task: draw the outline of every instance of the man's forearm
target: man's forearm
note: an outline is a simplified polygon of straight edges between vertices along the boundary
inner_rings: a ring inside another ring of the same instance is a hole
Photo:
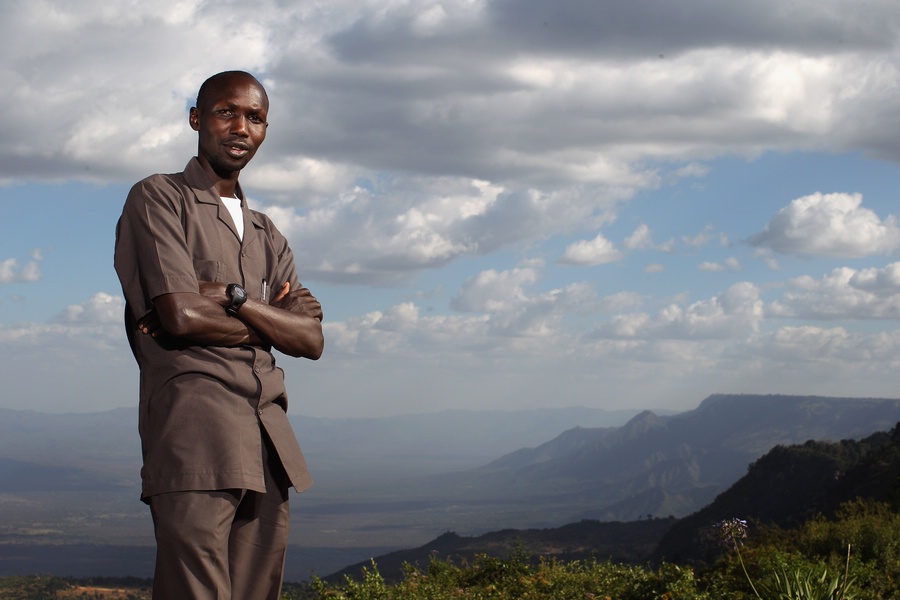
[[[324,337],[320,320],[304,312],[296,312],[257,301],[249,300],[238,311],[237,318],[247,326],[248,330],[255,333],[266,342],[287,355],[317,360],[322,354],[324,347]]]
[[[160,328],[170,335],[187,340],[194,343],[213,346],[234,347],[247,344],[255,345],[262,343],[260,337],[242,321],[229,317],[222,306],[214,301],[199,294],[191,293],[164,294],[154,300],[154,307]],[[158,334],[151,321],[146,323],[142,320],[138,327],[145,333],[154,335]]]

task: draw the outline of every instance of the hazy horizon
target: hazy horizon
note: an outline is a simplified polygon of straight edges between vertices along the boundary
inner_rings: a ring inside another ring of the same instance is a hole
[[[313,488],[293,498],[289,573],[293,579],[313,568],[323,575],[390,549],[418,547],[450,530],[465,536],[500,530],[556,527],[589,519],[623,522],[642,519],[648,515],[684,517],[701,508],[748,471],[747,467],[774,446],[865,438],[895,428],[900,418],[900,400],[728,395],[718,397],[697,410],[668,417],[610,415],[602,411],[546,409],[539,414],[459,411],[415,418],[314,420],[293,418],[316,483]],[[137,412],[118,409],[112,414],[50,415],[3,410],[0,422],[0,494],[6,518],[0,531],[5,543],[0,558],[0,573],[12,574],[39,573],[101,575],[152,573],[153,536],[150,511],[139,499],[140,445],[134,432]]]

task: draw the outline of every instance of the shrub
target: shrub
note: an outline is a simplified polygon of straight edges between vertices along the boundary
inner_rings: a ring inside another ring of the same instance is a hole
[[[347,578],[342,585],[330,586],[320,580],[314,581],[315,598],[337,600],[451,600],[585,600],[614,598],[618,600],[696,600],[707,598],[698,592],[692,568],[665,564],[657,570],[608,562],[584,561],[563,562],[544,558],[533,564],[525,553],[515,553],[505,559],[481,554],[458,565],[449,560],[433,557],[427,569],[423,571],[407,564],[402,581],[392,586],[385,585],[375,565],[364,570],[361,582]]]

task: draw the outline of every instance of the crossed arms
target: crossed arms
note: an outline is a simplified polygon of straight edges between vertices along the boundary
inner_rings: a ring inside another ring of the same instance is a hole
[[[199,293],[184,292],[163,294],[154,299],[154,310],[138,322],[137,327],[142,334],[157,336],[163,333],[204,345],[230,347],[267,344],[290,356],[317,360],[324,350],[324,339],[321,323],[323,316],[321,303],[304,287],[292,291],[286,282],[269,303],[249,299],[239,310],[236,318],[229,317],[223,308],[231,301],[225,292],[226,284],[200,281]]]

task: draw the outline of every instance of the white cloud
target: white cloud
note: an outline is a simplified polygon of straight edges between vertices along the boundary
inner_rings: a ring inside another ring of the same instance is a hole
[[[623,243],[624,248],[630,250],[634,250],[652,248],[654,244],[649,227],[645,224],[640,224],[635,230]]]
[[[86,356],[92,351],[103,352],[123,346],[127,347],[123,328],[124,300],[121,296],[114,296],[100,291],[87,301],[69,306],[47,323],[18,323],[6,326],[0,325],[0,345],[7,345],[11,348],[21,349],[28,348],[32,351],[47,353],[41,361],[71,360],[75,357]],[[129,359],[131,354],[126,350]]]
[[[838,193],[829,194],[815,193],[794,200],[773,217],[762,232],[751,238],[751,244],[783,253],[842,258],[854,258],[878,254],[892,253],[900,247],[900,230],[893,215],[882,220],[873,211],[862,207],[862,195]]]
[[[125,302],[123,296],[116,296],[103,292],[99,292],[87,301],[77,304],[70,305],[52,320],[57,323],[64,323],[76,325],[102,325],[113,324],[121,326],[123,322]]]
[[[671,398],[678,389],[696,397],[719,390],[795,393],[858,394],[861,388],[872,394],[892,395],[884,383],[900,361],[900,331],[855,334],[840,327],[791,326],[769,331],[759,331],[764,317],[758,288],[748,283],[737,284],[717,296],[699,302],[671,304],[655,314],[637,311],[644,300],[635,294],[621,293],[597,301],[589,289],[555,290],[544,294],[531,291],[540,281],[537,273],[523,269],[482,273],[465,284],[458,298],[459,308],[475,311],[453,316],[426,316],[411,303],[330,325],[327,333],[336,370],[347,355],[356,369],[365,369],[381,387],[390,383],[377,373],[397,371],[387,365],[402,360],[405,384],[413,397],[432,399],[437,405],[449,400],[441,390],[450,385],[456,396],[474,395],[471,406],[476,409],[487,396],[495,406],[566,405],[582,395],[592,395],[601,381],[604,389],[627,391],[629,398]],[[560,309],[568,315],[595,309],[612,314],[605,326],[586,331],[567,327],[564,320],[552,318]],[[566,380],[563,397],[542,393],[548,381],[557,384],[564,372]],[[326,376],[314,376],[315,385],[331,390],[335,384]],[[527,387],[528,394],[516,392]]]
[[[691,177],[700,178],[706,176],[711,170],[708,165],[697,163],[690,163],[676,170],[672,175],[672,180],[676,181],[683,178]]]
[[[781,328],[767,337],[768,349],[773,352],[773,359],[781,358],[795,362],[831,362],[837,359],[846,358],[847,354],[844,350],[847,346],[852,336],[843,328],[823,328],[811,326],[798,326]]]
[[[12,120],[28,127],[17,127],[9,139],[1,162],[20,177],[54,180],[73,178],[106,181],[124,176],[131,179],[157,171],[179,170],[195,145],[188,126],[186,109],[203,79],[214,71],[236,67],[259,71],[272,60],[273,32],[279,31],[278,13],[255,4],[253,18],[244,18],[251,7],[235,6],[226,12],[204,2],[165,0],[158,3],[107,3],[91,0],[74,5],[46,0],[18,4],[6,11],[0,31],[11,45],[0,68],[8,84],[0,94],[0,100],[20,107]],[[14,123],[0,116],[0,122],[9,127]],[[182,59],[188,54],[196,59],[187,64]],[[221,32],[228,31],[227,43]]]
[[[698,265],[698,269],[704,271],[720,271],[724,270],[724,266],[718,263],[706,261]]]
[[[137,367],[125,337],[122,317],[124,300],[100,293],[85,302],[66,309],[58,318],[46,323],[24,322],[12,324],[0,324],[0,378],[4,383],[4,394],[9,400],[4,407],[54,412],[90,412],[135,405],[137,398]]]
[[[697,234],[692,236],[682,236],[682,242],[688,247],[698,248],[706,245],[717,238],[722,246],[728,246],[729,244],[727,236],[721,233],[716,233],[711,226],[707,226],[704,230]]]
[[[850,283],[854,288],[867,291],[880,296],[900,294],[900,263],[896,262],[888,265],[883,268],[870,268],[859,270],[853,273],[850,279]]]
[[[617,205],[641,191],[686,177],[705,176],[704,161],[723,154],[754,155],[765,149],[861,148],[882,154],[900,153],[900,143],[884,137],[900,120],[890,109],[900,71],[886,24],[899,13],[891,3],[877,2],[843,20],[822,3],[802,3],[794,10],[773,1],[743,22],[733,11],[703,0],[678,32],[663,26],[662,15],[683,21],[686,9],[563,2],[551,11],[529,0],[488,3],[480,0],[296,3],[289,6],[273,0],[228,6],[188,0],[136,5],[90,1],[73,5],[45,0],[14,5],[0,26],[9,48],[0,66],[5,82],[0,101],[19,109],[0,118],[9,135],[0,151],[0,180],[43,179],[133,180],[151,172],[179,170],[196,145],[185,116],[202,79],[221,68],[245,68],[261,74],[272,99],[268,140],[243,179],[252,197],[275,214],[305,253],[300,259],[309,275],[335,281],[391,284],[464,255],[481,255],[506,246],[592,231],[597,237],[572,244],[561,259],[569,264],[596,265],[621,257],[599,228],[615,219]],[[649,229],[642,225],[622,244],[625,250],[651,247]],[[884,222],[881,249],[897,247],[893,222]],[[610,27],[609,10],[631,24],[627,37]],[[834,252],[859,251],[849,230]],[[864,135],[846,123],[879,123]],[[706,231],[684,243],[706,244],[714,234]],[[717,24],[710,32],[698,25],[708,20]],[[790,36],[781,19],[790,13]],[[657,247],[671,252],[672,240]]]
[[[396,305],[384,311],[375,311],[339,322],[325,323],[330,348],[338,352],[356,356],[368,353],[397,356],[444,356],[465,353],[473,360],[489,360],[495,351],[510,357],[535,358],[550,347],[555,347],[571,336],[564,322],[567,318],[639,304],[640,298],[633,294],[620,294],[597,302],[595,291],[588,284],[578,283],[542,292],[533,290],[539,278],[539,272],[533,267],[522,267],[504,271],[486,270],[465,281],[451,303],[451,307],[461,314],[441,315],[426,315],[412,301]]]
[[[29,132],[5,143],[2,177],[85,177],[105,178],[179,168],[193,145],[184,112],[203,77],[222,68],[245,68],[262,73],[273,97],[270,139],[259,160],[272,160],[288,173],[296,160],[323,170],[403,171],[423,175],[447,174],[490,181],[515,190],[533,186],[547,192],[574,184],[602,184],[623,194],[660,183],[667,174],[639,167],[640,160],[673,159],[671,177],[702,176],[706,171],[698,161],[720,153],[755,153],[761,148],[847,147],[867,143],[845,123],[874,122],[872,150],[886,152],[884,131],[899,118],[889,109],[898,70],[892,54],[893,35],[887,26],[899,13],[889,2],[870,3],[852,18],[835,20],[836,8],[804,1],[791,10],[772,0],[750,15],[698,0],[687,18],[682,8],[559,3],[551,12],[531,1],[491,3],[467,0],[360,3],[351,1],[235,4],[225,11],[215,4],[173,0],[151,4],[83,2],[77,6],[45,1],[15,4],[0,27],[10,46],[3,65],[6,103],[23,107],[14,118]],[[627,37],[610,25],[610,10],[629,24]],[[659,19],[668,13],[686,26],[670,32]],[[80,107],[74,120],[64,108]],[[188,53],[195,58],[188,66],[180,58]],[[702,22],[716,23],[706,31],[698,28]],[[157,151],[149,165],[147,149]]]
[[[561,264],[585,266],[594,266],[617,261],[622,258],[622,253],[615,248],[614,244],[605,238],[602,234],[599,234],[591,240],[582,240],[569,245],[560,259]]]
[[[264,193],[285,205],[304,206],[314,206],[327,202],[345,190],[355,187],[357,179],[364,175],[360,169],[351,166],[304,156],[295,155],[256,165],[241,176],[242,185],[254,193]]]
[[[685,306],[670,304],[654,315],[643,313],[627,313],[618,315],[596,327],[592,335],[599,338],[650,339],[714,339],[739,338],[757,330],[763,317],[763,306],[758,288],[751,283],[743,282],[734,285],[720,295]]]
[[[857,270],[846,267],[838,268],[818,280],[805,275],[789,282],[790,288],[767,308],[767,312],[773,316],[823,320],[849,319],[854,320],[887,319],[894,320],[900,318],[900,263],[893,263],[883,268],[872,268]]]
[[[532,189],[516,193],[485,181],[447,177],[430,179],[397,177],[382,181],[366,182],[326,203],[304,209],[271,205],[261,207],[289,239],[296,240],[294,247],[300,269],[310,276],[331,281],[391,285],[425,269],[439,267],[462,255],[483,255],[509,245],[528,243],[541,236],[571,230],[587,224],[599,225],[611,219],[613,201],[601,194],[592,194],[587,188],[547,194]]]
[[[727,257],[722,263],[707,261],[702,262],[698,267],[699,270],[712,272],[728,270],[740,270],[741,266],[739,260],[734,257]]]
[[[510,312],[515,310],[526,302],[528,297],[524,286],[533,285],[537,280],[537,270],[530,268],[521,268],[500,272],[494,270],[484,271],[466,281],[452,303],[452,307],[456,310],[464,312]]]
[[[900,329],[874,333],[852,332],[843,327],[789,326],[752,338],[745,349],[763,361],[770,376],[779,380],[787,374],[792,385],[800,389],[804,380],[808,387],[813,380],[832,388],[832,395],[846,394],[859,395],[862,388],[866,394],[896,397],[896,391],[891,388],[888,375],[900,365]]]
[[[643,298],[639,294],[632,292],[620,292],[604,297],[600,302],[600,308],[605,312],[618,312],[626,310],[631,310],[639,308],[643,302]]]
[[[38,281],[42,279],[41,264],[43,257],[40,250],[34,250],[31,255],[31,259],[21,266],[19,260],[15,258],[9,258],[0,260],[0,284],[17,283],[22,282],[29,283]]]

